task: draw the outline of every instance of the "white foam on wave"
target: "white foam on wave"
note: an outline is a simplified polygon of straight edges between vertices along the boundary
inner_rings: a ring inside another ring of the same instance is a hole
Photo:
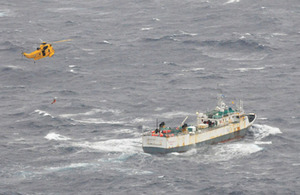
[[[163,107],[158,107],[153,110],[157,111],[161,111],[165,108]]]
[[[121,113],[121,111],[120,110],[108,109],[93,109],[91,110],[83,113],[67,114],[62,114],[58,116],[65,118],[69,118],[79,116],[89,116],[99,113],[112,113],[117,115]]]
[[[264,67],[259,67],[255,68],[241,68],[233,69],[241,72],[245,72],[253,70],[263,70],[266,68]]]
[[[140,152],[142,151],[141,144],[141,138],[128,138],[126,139],[113,139],[104,141],[94,142],[90,142],[86,141],[84,142],[80,142],[72,143],[74,146],[89,149],[101,151],[110,152],[114,152],[133,153]]]
[[[127,160],[135,155],[134,153],[126,153],[116,154],[108,153],[107,156],[107,158],[102,158],[98,159],[98,162],[107,163],[121,163],[127,161]]]
[[[182,156],[193,156],[197,154],[197,150],[198,149],[195,148],[191,149],[187,151],[182,153],[176,152],[172,152],[171,155]]]
[[[89,48],[82,48],[83,51],[93,51],[93,49]]]
[[[109,41],[105,40],[102,42],[106,44],[111,44]]]
[[[21,142],[26,140],[22,137],[15,139],[16,142]]]
[[[55,140],[62,141],[71,140],[71,138],[58,134],[54,132],[50,132],[52,133],[48,133],[45,137],[46,139],[51,140]]]
[[[77,10],[77,8],[73,7],[67,7],[63,8],[59,8],[54,9],[52,8],[48,10],[61,13],[66,12],[72,12]]]
[[[77,74],[77,72],[75,70],[71,69],[68,71],[75,74]]]
[[[9,16],[11,11],[8,9],[1,9],[0,12],[0,17],[2,17]]]
[[[273,36],[287,36],[287,34],[285,33],[272,33]]]
[[[136,124],[137,122],[139,124],[151,121],[153,121],[153,119],[137,118],[136,118],[132,120],[132,123]]]
[[[259,141],[260,140],[271,135],[281,134],[282,133],[279,128],[275,127],[273,127],[266,125],[255,124],[248,130],[251,131],[253,133],[254,137],[254,139]]]
[[[49,117],[54,118],[52,115],[45,111],[37,109],[38,110],[36,110],[33,112],[40,114],[38,115],[47,116],[51,116]]]
[[[114,170],[116,170],[120,172],[124,173],[128,175],[149,175],[154,173],[151,171],[143,170],[128,168],[118,168],[114,167]]]
[[[63,114],[59,115],[60,117],[65,118],[71,118],[81,116],[89,116],[99,113],[112,113],[116,115],[120,114],[121,112],[120,110],[108,109],[99,109],[95,108],[91,110],[86,112],[81,113],[69,114]]]
[[[130,135],[135,134],[138,133],[132,129],[121,129],[119,130],[118,128],[117,132],[120,134],[132,134]]]
[[[91,112],[93,111],[89,111],[85,113],[68,114],[63,114],[59,115],[60,117],[65,118],[69,118],[79,116],[86,115],[84,116],[89,115],[91,115],[97,113],[96,111]],[[93,114],[90,114],[91,113]]]
[[[92,163],[71,163],[71,164],[63,166],[51,167],[46,168],[44,169],[48,172],[52,172],[67,171],[75,169],[89,168],[93,168],[94,167],[99,166],[99,165]]]
[[[264,149],[263,148],[253,143],[232,143],[230,144],[220,144],[213,148],[214,151],[213,154],[210,159],[213,159],[217,161],[226,161],[231,159],[249,155],[260,151]]]
[[[49,140],[64,141],[68,141],[67,144],[69,144],[75,147],[79,147],[85,149],[96,151],[111,152],[132,153],[142,152],[141,142],[141,138],[139,137],[130,138],[122,139],[112,139],[103,141],[93,142],[85,141],[73,140],[69,137],[53,132],[49,132],[44,138],[48,139]]]
[[[185,69],[181,71],[183,72],[196,72],[203,71],[206,69],[204,68],[194,68],[190,69]]]
[[[80,48],[84,51],[88,53],[86,54],[93,55],[95,54],[94,49],[88,48]]]
[[[268,120],[268,118],[262,118],[264,117],[260,118],[257,119],[261,120]]]
[[[154,29],[151,27],[145,27],[143,28],[139,29],[142,31],[148,31]]]
[[[224,4],[237,3],[241,1],[239,0],[230,0],[225,3]]]
[[[272,141],[255,141],[254,143],[258,145],[268,145],[272,144]]]
[[[124,122],[122,121],[115,121],[109,120],[111,121],[101,119],[99,118],[94,118],[80,119],[76,119],[70,118],[72,121],[83,124],[124,124]]]
[[[69,65],[69,68],[73,68],[77,66],[76,65]]]
[[[71,164],[63,166],[50,167],[46,168],[45,167],[46,172],[53,172],[70,171],[74,171],[74,169],[90,169],[94,170],[96,168],[101,167],[101,164],[97,163],[71,163]],[[122,173],[124,173],[128,175],[146,175],[153,174],[153,172],[145,170],[141,170],[137,168],[126,168],[110,167],[110,169],[114,171],[118,171]],[[110,160],[109,162],[111,162]]]
[[[199,35],[196,33],[189,33],[184,31],[180,31],[182,35],[195,36]]]
[[[6,67],[14,70],[24,70],[23,67],[22,67],[15,65],[6,65],[2,67]]]
[[[25,88],[25,85],[17,85],[13,86],[9,85],[10,86],[1,86],[0,89],[10,89],[21,88]]]

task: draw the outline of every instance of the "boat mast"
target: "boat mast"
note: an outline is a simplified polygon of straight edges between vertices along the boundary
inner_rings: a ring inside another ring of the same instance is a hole
[[[238,108],[240,113],[244,113],[243,106],[243,101],[241,100],[239,100],[239,107]]]

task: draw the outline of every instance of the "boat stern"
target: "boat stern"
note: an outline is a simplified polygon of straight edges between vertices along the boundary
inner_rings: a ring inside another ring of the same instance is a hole
[[[143,135],[142,138],[142,145],[144,152],[149,153],[165,153],[165,151],[167,143],[166,137],[162,137],[147,135]]]

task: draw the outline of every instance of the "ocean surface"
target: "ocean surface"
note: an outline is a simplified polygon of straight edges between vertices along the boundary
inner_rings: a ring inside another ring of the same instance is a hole
[[[300,0],[125,0],[121,1],[105,0],[84,1],[80,0],[48,0],[32,1],[11,0],[0,2],[0,154],[0,195],[22,195],[113,194],[179,194],[229,194],[234,195],[251,194],[300,194],[300,67]],[[196,147],[186,153],[172,153],[164,155],[152,155],[143,153],[140,133],[156,127],[156,120],[163,121],[169,126],[177,126],[188,115],[187,124],[193,124],[196,120],[196,111],[203,112],[215,108],[219,94],[223,94],[226,102],[234,107],[239,100],[243,100],[245,113],[257,113],[258,118],[247,134],[245,138],[221,144]],[[24,57],[21,53],[34,51],[42,41],[51,42],[56,52],[54,56],[36,61]],[[54,43],[66,39],[73,39],[65,42]],[[55,97],[56,103],[50,104]]]

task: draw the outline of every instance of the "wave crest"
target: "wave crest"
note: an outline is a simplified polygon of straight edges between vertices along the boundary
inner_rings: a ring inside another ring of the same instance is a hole
[[[244,49],[257,50],[261,51],[262,50],[268,49],[268,47],[258,42],[253,40],[245,39],[239,38],[241,39],[225,40],[219,40],[221,41],[215,40],[208,40],[201,42],[201,45],[206,46],[210,46],[222,48],[227,49]]]
[[[266,125],[263,125],[255,124],[249,129],[249,133],[253,135],[255,140],[259,140],[258,141],[271,135],[281,134],[282,133],[279,128]]]

